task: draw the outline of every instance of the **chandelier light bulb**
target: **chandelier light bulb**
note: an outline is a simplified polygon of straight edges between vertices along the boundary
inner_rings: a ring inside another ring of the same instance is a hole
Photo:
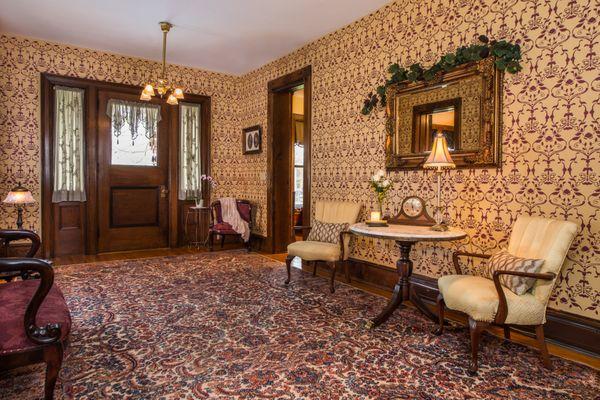
[[[170,94],[167,99],[167,103],[171,105],[177,105],[178,103],[178,101],[174,94]]]
[[[143,91],[140,97],[140,100],[147,101],[151,100],[152,96],[145,91]]]
[[[144,93],[151,96],[154,96],[155,94],[153,86],[151,84],[147,84],[144,89],[143,92]]]
[[[175,88],[173,93],[176,98],[180,100],[184,98],[183,90],[180,88]]]

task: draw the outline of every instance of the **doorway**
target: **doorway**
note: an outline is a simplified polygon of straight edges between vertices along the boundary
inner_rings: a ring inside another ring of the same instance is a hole
[[[49,257],[171,247],[183,244],[185,211],[195,203],[190,194],[183,197],[179,194],[181,171],[180,155],[182,133],[180,120],[182,107],[193,108],[198,122],[194,128],[199,141],[199,173],[210,174],[210,160],[211,100],[208,96],[185,94],[185,101],[176,106],[170,106],[159,100],[140,103],[139,98],[140,87],[122,84],[47,74],[41,74],[42,97],[42,236],[43,256]],[[56,93],[70,88],[80,92],[82,105],[78,112],[82,121],[79,136],[81,143],[82,180],[84,197],[76,199],[55,199],[56,189],[55,154],[57,137],[55,124],[57,115]],[[156,107],[155,119],[147,117],[132,130],[130,121],[124,116],[148,112],[151,107]],[[117,116],[112,112],[115,103],[125,109],[118,133],[112,123]],[[208,203],[210,194],[205,190],[194,194]],[[148,128],[150,121],[156,121],[156,128]],[[144,107],[134,113],[128,107]]]
[[[268,101],[270,137],[268,158],[269,168],[268,205],[267,248],[274,253],[285,252],[288,244],[303,237],[303,226],[310,226],[310,186],[311,170],[310,166],[311,156],[311,66],[302,69],[269,82],[268,87],[269,92]]]

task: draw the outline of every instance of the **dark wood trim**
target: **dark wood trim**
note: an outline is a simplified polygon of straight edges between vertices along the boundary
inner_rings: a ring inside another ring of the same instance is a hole
[[[267,225],[267,237],[264,246],[265,250],[275,252],[276,243],[274,239],[274,220],[277,212],[284,213],[289,212],[279,207],[274,195],[275,191],[274,184],[274,171],[276,167],[274,160],[275,149],[274,144],[274,110],[275,94],[287,91],[300,85],[304,85],[304,140],[305,144],[304,155],[304,190],[303,225],[310,225],[311,213],[311,137],[312,115],[312,68],[310,65],[303,68],[268,82],[268,98],[267,155]],[[290,209],[290,233],[291,231],[291,207]]]
[[[557,310],[547,309],[547,322],[544,326],[546,341],[596,357],[600,357],[600,321]],[[351,258],[348,262],[352,281],[355,281],[379,291],[383,291],[391,294],[397,279],[397,274],[393,268]],[[419,274],[413,274],[410,279],[412,287],[425,305],[436,313],[436,302],[439,292],[437,286],[437,279]],[[534,327],[511,326],[511,329],[519,331],[531,337],[535,337]],[[454,319],[458,316],[462,322],[463,318],[447,310],[446,317]]]
[[[52,251],[54,240],[52,227],[54,224],[51,199],[52,193],[52,157],[53,139],[53,87],[57,85],[81,88],[85,90],[85,153],[87,202],[83,203],[85,219],[85,246],[86,254],[98,254],[97,188],[98,178],[98,108],[97,91],[104,90],[132,94],[138,94],[141,88],[139,86],[41,73],[41,108],[42,156],[42,254],[46,257],[53,257]],[[169,247],[176,247],[178,243],[178,217],[181,205],[177,198],[178,181],[179,135],[177,130],[179,114],[178,107],[168,106],[169,166],[168,182],[169,192]],[[202,139],[206,145],[202,145],[202,154],[203,170],[210,174],[211,136],[211,98],[207,96],[187,93],[183,102],[202,104]],[[203,195],[208,203],[208,191]]]

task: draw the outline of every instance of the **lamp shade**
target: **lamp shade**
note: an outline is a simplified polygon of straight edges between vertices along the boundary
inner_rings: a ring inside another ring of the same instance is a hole
[[[438,132],[434,139],[432,150],[429,156],[425,162],[422,168],[431,169],[448,169],[455,168],[455,165],[449,153],[446,138],[442,133]]]
[[[3,203],[14,204],[21,204],[34,203],[35,201],[30,191],[19,185],[11,190],[3,201]]]

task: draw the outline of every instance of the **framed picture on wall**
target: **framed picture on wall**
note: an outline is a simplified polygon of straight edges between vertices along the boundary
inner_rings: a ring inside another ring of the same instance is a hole
[[[243,154],[254,154],[262,152],[262,129],[260,125],[256,125],[248,128],[243,129],[242,142]]]

